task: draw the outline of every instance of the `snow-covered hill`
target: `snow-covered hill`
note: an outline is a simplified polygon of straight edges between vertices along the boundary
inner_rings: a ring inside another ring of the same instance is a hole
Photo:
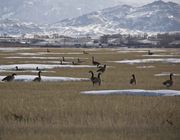
[[[44,0],[40,7],[38,5],[43,0],[19,0],[15,0],[13,4],[7,6],[1,7],[0,12],[0,35],[5,33],[13,35],[15,34],[38,33],[44,33],[49,34],[56,33],[69,36],[85,36],[83,35],[97,36],[105,34],[114,34],[119,33],[126,34],[130,33],[131,34],[142,32],[161,32],[180,31],[180,5],[172,2],[155,1],[155,2],[139,7],[134,7],[127,5],[120,5],[102,10],[83,15],[76,18],[61,20],[62,16],[61,14],[65,12],[61,8],[65,6],[59,0],[59,4],[55,5],[57,2],[57,0]],[[52,21],[60,21],[58,22],[54,22],[54,24],[44,25],[39,25],[31,23],[25,21],[30,21],[35,22],[42,21],[42,19],[47,22]],[[22,3],[22,1],[24,6],[19,6],[18,4]],[[20,20],[12,20],[12,17],[18,19]],[[18,9],[13,7],[17,5]],[[43,14],[46,14],[40,17],[38,16]],[[53,12],[48,10],[51,10],[54,9]],[[43,9],[37,9],[39,8],[45,8]],[[94,3],[94,0],[91,2]],[[46,5],[50,3],[50,5]],[[69,10],[71,11],[71,7]],[[3,0],[2,5],[4,1]]]
[[[62,20],[66,18],[70,18],[79,16],[83,14],[89,13],[96,10],[106,8],[110,6],[117,5],[121,0],[90,0],[92,1],[84,0],[1,0],[0,7],[0,19],[7,19],[5,18],[12,19],[17,19],[21,21],[28,22],[32,22],[38,24],[47,24],[56,22]]]
[[[133,30],[137,30],[147,32],[163,32],[176,31],[180,31],[180,5],[177,4],[172,2],[155,1],[155,2],[145,5],[141,7],[133,7],[126,5],[118,6],[106,9],[81,16],[76,18],[70,19],[66,19],[53,25],[54,29],[56,27],[70,27],[74,29],[80,29],[87,28],[87,30],[92,29],[91,32],[101,31],[101,29],[106,30],[110,33],[116,31],[114,32],[118,31],[117,32],[122,29]]]
[[[6,19],[4,20],[0,20],[0,33],[1,35],[5,34],[10,35],[16,35],[31,34],[41,32],[43,31],[40,26],[36,25],[37,24],[29,23],[21,22],[17,20],[12,20]]]

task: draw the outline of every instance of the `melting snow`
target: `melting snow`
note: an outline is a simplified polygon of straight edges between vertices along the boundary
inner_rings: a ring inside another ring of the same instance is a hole
[[[143,49],[139,48],[141,49],[137,48],[122,48],[118,49],[113,49],[113,50],[118,52],[119,53],[130,53],[134,52],[135,54],[135,52],[140,53],[148,53],[149,50],[151,50],[153,52],[166,52],[166,50],[161,49],[147,49],[149,48],[145,49]]]
[[[81,78],[67,77],[55,77],[45,76],[41,76],[41,80],[45,82],[56,82],[71,81],[89,81],[89,78]],[[33,81],[34,78],[38,76],[36,75],[16,75],[14,81],[18,81],[27,82]],[[4,77],[6,76],[0,76],[0,82]]]
[[[118,53],[133,53],[131,52],[135,53],[133,52],[140,53],[144,53],[148,51],[144,50],[135,50],[137,51],[133,50],[120,50],[122,51],[118,51]]]
[[[10,65],[0,65],[0,70],[13,70],[17,69],[14,67],[18,66],[19,69],[26,70],[36,70],[37,67],[40,69],[44,70],[45,69],[62,68],[90,68],[95,67],[97,66],[87,65],[62,65],[58,64],[60,65],[54,64],[48,64],[50,65],[46,64],[14,64]]]
[[[16,53],[19,55],[24,55],[27,56],[25,55],[30,56],[39,55],[39,53]]]
[[[161,62],[172,63],[180,63],[180,58],[163,58],[161,59],[140,59],[128,60],[114,61],[116,63],[131,64],[147,63]]]
[[[148,66],[137,66],[136,68],[144,69],[147,68],[154,68],[156,66],[150,66],[152,65]]]
[[[37,63],[50,64],[60,64],[60,61],[47,61],[38,60],[34,61],[22,61],[25,63]],[[69,62],[65,61],[67,62],[63,62],[62,61],[63,65],[72,64],[72,62]]]
[[[133,90],[127,89],[129,90],[106,90],[90,91],[82,91],[81,94],[99,95],[115,94],[126,95],[132,95],[147,96],[180,96],[180,91],[176,90],[151,90],[135,89],[131,89]]]
[[[151,55],[143,55],[141,56],[150,57],[176,57],[178,55],[165,55],[161,54],[157,55],[158,54],[155,54]]]
[[[21,73],[25,72],[36,73],[39,71],[37,70],[29,70],[23,69],[17,70],[13,69],[15,70],[1,70],[0,68],[0,72],[11,73],[15,73],[13,72],[17,73]],[[43,70],[42,70],[44,74],[44,72],[47,73],[47,72],[50,73],[55,73],[55,71],[49,71]]]
[[[39,57],[35,56],[31,57],[22,57],[16,56],[14,57],[6,57],[4,58],[13,59],[47,59],[45,60],[50,59],[51,60],[58,59],[58,60],[62,58],[60,57],[47,57],[49,56],[45,57]],[[79,57],[65,57],[65,59],[79,59],[77,58]],[[86,58],[79,58],[80,59],[88,59]]]
[[[0,47],[0,51],[7,52],[12,52],[22,50],[28,50],[32,48],[24,48],[20,47],[18,48],[12,47],[14,48],[6,47]]]
[[[161,73],[153,75],[155,76],[169,76],[170,74],[170,72],[163,72]],[[173,73],[173,76],[180,76],[180,74],[177,74]]]
[[[77,54],[84,54],[81,52],[71,52],[63,53],[49,52],[38,52],[34,53],[16,53],[20,55],[24,55],[27,56],[25,55],[29,56],[40,55],[47,55],[51,54],[52,55],[65,54],[72,54],[77,55],[75,54],[79,55]]]

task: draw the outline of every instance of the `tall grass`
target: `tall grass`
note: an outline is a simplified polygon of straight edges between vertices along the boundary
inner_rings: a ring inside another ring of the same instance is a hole
[[[114,53],[114,55],[110,54],[92,54],[99,52],[106,53],[115,51],[109,49],[101,50],[86,50],[92,53],[88,55],[81,54],[80,57],[85,57],[89,58],[84,64],[91,64],[91,55],[95,55],[96,59],[102,63],[106,63],[110,66],[102,76],[102,86],[97,86],[93,87],[91,82],[43,82],[39,83],[27,82],[16,82],[6,83],[0,82],[0,139],[30,140],[34,139],[41,140],[64,139],[71,140],[111,140],[115,139],[132,140],[151,140],[178,140],[180,136],[179,132],[180,128],[180,97],[155,97],[133,96],[109,95],[84,95],[80,94],[80,91],[90,90],[111,89],[128,89],[132,88],[153,89],[164,89],[161,83],[169,77],[154,77],[153,75],[157,73],[169,71],[176,73],[178,73],[180,69],[179,64],[173,65],[159,63],[153,64],[156,67],[152,69],[135,69],[136,65],[113,64],[115,63],[105,62],[110,61],[126,59],[131,59],[142,56],[138,53],[122,54]],[[61,69],[55,69],[56,73],[41,73],[47,75],[81,77],[91,77],[88,73],[89,68],[73,69]],[[132,72],[136,74],[138,84],[134,86],[129,85],[129,80]],[[51,51],[62,52],[67,52],[71,51],[78,52],[83,50],[73,49],[54,49]],[[174,89],[179,90],[180,81],[179,77],[175,77],[175,85],[169,89]],[[8,61],[1,55],[1,63]],[[46,50],[36,49],[34,50],[27,50],[33,52]],[[12,63],[17,63],[22,60],[15,59]],[[75,55],[67,55],[70,56],[77,56]],[[96,70],[96,67],[91,70]],[[4,75],[8,73],[3,73]]]

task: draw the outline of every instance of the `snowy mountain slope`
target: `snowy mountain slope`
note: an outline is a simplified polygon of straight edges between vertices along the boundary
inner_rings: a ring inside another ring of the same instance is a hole
[[[53,25],[57,27],[60,26],[69,27],[67,26],[76,27],[83,27],[92,25],[93,26],[98,24],[102,26],[103,27],[108,25],[108,27],[111,26],[114,28],[124,28],[132,30],[136,30],[152,32],[157,32],[176,31],[180,31],[180,5],[171,2],[155,1],[155,2],[145,5],[141,7],[133,7],[126,5],[113,7],[111,8],[105,9],[101,11],[95,12],[71,19],[66,19],[60,22]]]
[[[127,34],[133,34],[141,32],[161,32],[176,31],[180,31],[180,5],[172,2],[155,1],[155,2],[139,7],[134,7],[127,5],[120,5],[113,7],[83,15],[76,18],[61,20],[61,16],[58,14],[62,14],[61,8],[65,6],[60,1],[56,6],[55,4],[57,0],[45,0],[42,2],[42,0],[16,0],[12,3],[13,0],[8,0],[12,2],[7,3],[6,1],[1,2],[7,5],[3,7],[0,4],[0,34],[8,34],[12,35],[19,34],[29,34],[44,33],[48,34],[57,33],[64,35],[71,36],[82,36],[86,35],[97,36],[105,34],[114,34],[118,33]],[[31,23],[23,22],[19,21],[33,21],[37,22],[41,21],[41,18],[47,22],[56,20],[61,22],[55,22],[54,24],[44,25],[39,25]],[[20,18],[20,20],[12,20],[11,17],[16,18]],[[43,9],[38,9],[41,1],[41,4]],[[44,14],[45,18],[38,16]],[[92,0],[92,5],[96,3]],[[46,5],[51,2],[51,5]],[[24,4],[20,6],[18,5],[23,3]],[[14,8],[15,5],[18,8]],[[10,18],[11,20],[5,19]],[[26,10],[26,12],[23,11]]]
[[[176,4],[177,3],[168,2],[166,3],[162,1],[156,1],[154,2],[138,8],[136,8],[136,10],[131,12],[126,16],[126,20],[131,21],[133,22],[127,26],[130,29],[136,29],[146,31],[156,31],[160,32],[175,31],[180,31],[180,5]]]
[[[117,5],[121,0],[110,0],[112,1],[106,0],[90,0],[92,1],[84,0],[0,0],[1,4],[0,5],[0,19],[7,19],[5,18],[12,19],[16,19],[27,22],[31,22],[39,24],[47,24],[56,22],[66,18],[71,18],[75,17],[101,9],[106,8],[113,5]]]
[[[95,37],[100,36],[106,34],[120,34],[118,33],[125,34],[134,34],[143,33],[143,32],[136,30],[132,30],[121,28],[116,28],[116,27],[109,24],[104,25],[100,24],[90,24],[92,25],[82,26],[72,26],[66,27],[54,26],[48,29],[49,32],[52,32],[62,34],[68,36],[76,37],[79,36],[91,36]]]
[[[28,33],[34,33],[41,32],[42,30],[38,25],[31,23],[27,23],[23,22],[23,23],[17,20],[12,20],[7,19],[3,20],[0,20],[0,34],[16,35],[20,35]]]

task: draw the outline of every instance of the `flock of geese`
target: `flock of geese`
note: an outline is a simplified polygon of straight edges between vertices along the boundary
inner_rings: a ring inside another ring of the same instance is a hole
[[[106,64],[102,65],[101,64],[100,62],[94,60],[96,59],[92,56],[92,64],[96,66],[97,66],[97,71],[96,69],[97,74],[97,78],[95,75],[93,71],[91,69],[89,72],[91,75],[90,79],[93,85],[98,84],[100,87],[101,83],[101,76],[106,70]],[[171,87],[173,84],[173,77],[172,79],[173,73],[170,73],[170,78],[162,83],[163,85],[167,87]],[[3,78],[2,81],[9,82],[14,80],[16,73],[11,74],[13,75],[9,75]],[[38,76],[33,79],[33,81],[38,82],[40,82],[42,80],[41,75],[41,69],[40,71],[38,67],[36,67],[36,70],[38,70]],[[130,79],[129,84],[134,85],[138,84],[137,83],[135,74],[131,74],[132,78]],[[78,58],[77,61],[77,62],[72,61],[73,66],[74,65],[82,63],[83,61]],[[64,57],[63,56],[61,61],[60,59],[60,64],[62,65],[64,64],[62,63],[66,61]],[[148,50],[148,55],[152,55],[155,53],[153,53],[149,51]],[[18,70],[20,69],[16,66],[15,69]],[[87,52],[83,51],[84,54],[88,54]],[[49,52],[49,50],[46,51]]]
[[[94,84],[98,84],[100,87],[101,83],[101,74],[105,72],[106,68],[106,64],[102,66],[101,67],[100,63],[94,60],[94,57],[92,57],[92,64],[97,66],[98,70],[95,72],[98,72],[98,76],[96,78],[94,75],[93,71],[89,71],[90,74],[91,72],[91,78],[90,79],[93,84],[94,87]]]
[[[173,73],[170,73],[170,78],[162,83],[163,85],[167,87],[171,87],[173,84],[173,78],[172,80]],[[130,80],[130,84],[131,84],[134,85],[132,84],[136,85],[136,78],[134,74],[132,74],[132,78]]]
[[[98,68],[100,68],[96,71],[99,72],[97,77],[95,77],[93,71],[89,71],[90,74],[91,72],[91,79],[90,77],[92,84],[93,82],[93,87],[94,85],[94,84],[98,84],[100,87],[101,83],[101,77],[100,77],[103,72],[105,72],[106,68],[106,63],[104,66],[100,66],[100,63],[94,60],[94,57],[92,57],[92,63],[93,65],[97,65]],[[167,87],[171,87],[173,84],[173,78],[172,80],[173,73],[170,73],[170,78],[162,83],[163,85]],[[130,75],[132,76],[132,77],[129,82],[131,85],[135,85],[137,84],[136,79],[136,78],[135,74]],[[148,50],[148,55],[152,55],[155,53],[153,53],[149,51]]]

